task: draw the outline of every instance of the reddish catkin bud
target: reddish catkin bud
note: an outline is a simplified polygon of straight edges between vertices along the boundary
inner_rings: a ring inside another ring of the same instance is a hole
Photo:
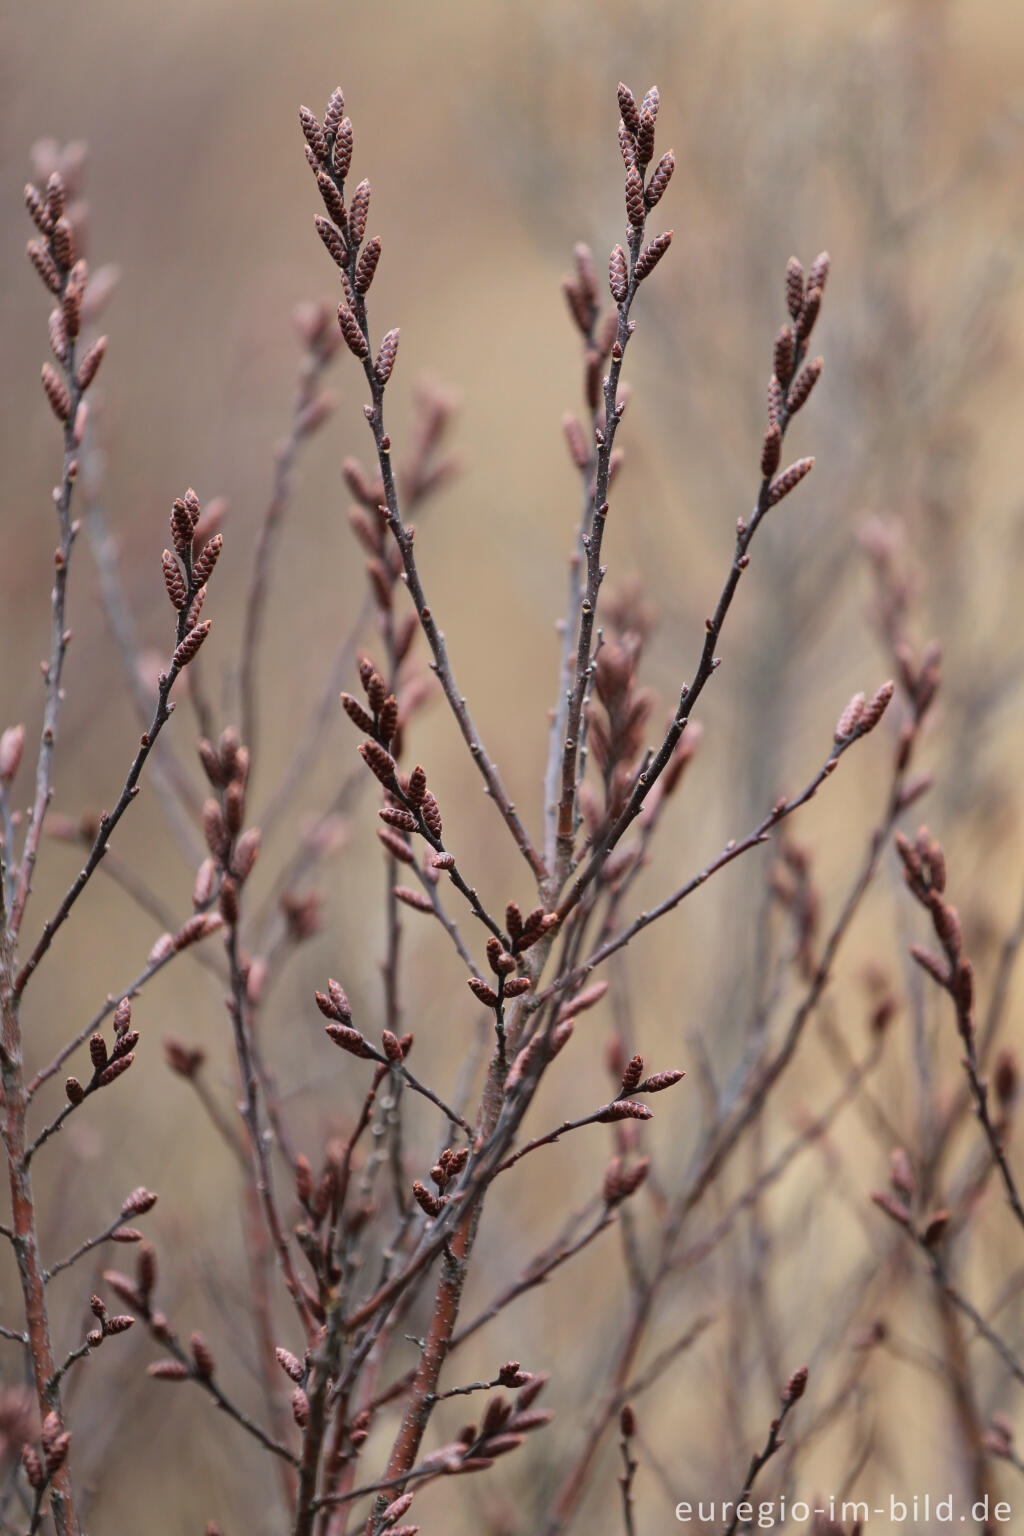
[[[515,1451],[523,1442],[523,1438],[520,1434],[507,1433],[490,1437],[482,1447],[483,1453],[483,1458],[487,1458],[484,1465],[489,1465],[489,1459]]]
[[[338,308],[338,322],[344,339],[350,350],[358,359],[363,360],[368,356],[369,346],[352,309],[347,305],[343,303]]]
[[[792,1374],[786,1385],[783,1396],[786,1402],[791,1403],[798,1401],[805,1394],[808,1378],[808,1367],[801,1367]]]
[[[328,990],[332,1012],[332,1016],[344,1022],[350,1022],[352,1015],[351,1007],[345,991],[333,977],[328,980]]]
[[[374,237],[367,242],[358,260],[354,277],[354,285],[358,294],[366,294],[371,286],[380,257],[382,247],[379,237]]]
[[[623,124],[630,135],[635,137],[640,127],[639,113],[634,95],[630,88],[620,81],[617,87],[618,104]]]
[[[129,1305],[140,1311],[146,1311],[146,1301],[144,1296],[126,1275],[116,1271],[106,1271],[103,1275],[104,1283]]]
[[[505,916],[507,929],[514,945],[517,944],[523,932],[523,921],[520,909],[514,901],[507,904]]]
[[[322,241],[332,258],[339,267],[344,267],[347,263],[349,255],[347,246],[339,230],[328,220],[319,214],[314,216],[316,230]]]
[[[622,1172],[619,1179],[619,1199],[627,1199],[633,1196],[646,1180],[649,1170],[649,1159],[641,1158],[630,1168]]]
[[[342,120],[339,126],[333,150],[333,164],[336,175],[343,181],[348,175],[350,169],[353,149],[353,130],[351,120],[347,117]]]
[[[522,995],[530,989],[532,983],[528,977],[510,977],[505,983],[504,991],[506,998],[510,999]]]
[[[205,1059],[205,1053],[199,1048],[190,1048],[174,1037],[164,1040],[165,1058],[168,1066],[180,1076],[190,1079],[200,1070]]]
[[[232,861],[232,871],[237,881],[241,884],[249,877],[259,854],[261,843],[260,828],[252,827],[242,834],[237,843]]]
[[[768,427],[763,440],[761,459],[761,472],[764,479],[769,479],[776,473],[780,460],[782,436],[780,427],[776,421]]]
[[[165,549],[161,556],[164,582],[172,606],[178,611],[184,610],[188,602],[188,592],[185,580],[178,562],[170,551]]]
[[[421,814],[426,827],[433,837],[439,839],[442,833],[442,821],[437,802],[433,794],[429,790],[425,793],[421,809]]]
[[[511,1405],[503,1396],[496,1396],[488,1401],[487,1407],[480,1431],[480,1437],[485,1438],[500,1431],[505,1425],[511,1415]]]
[[[364,761],[371,771],[386,788],[394,782],[396,769],[395,761],[385,749],[373,740],[360,745],[358,750]]]
[[[292,1393],[292,1417],[302,1431],[309,1423],[309,1399],[300,1387],[296,1387],[295,1392]]]
[[[219,805],[214,799],[210,798],[204,802],[202,810],[202,824],[207,845],[214,858],[220,862],[226,857],[230,844],[230,840],[223,814]]]
[[[416,1180],[412,1186],[415,1199],[427,1216],[436,1217],[448,1201],[436,1197],[421,1181]]]
[[[167,1358],[149,1365],[147,1373],[151,1378],[168,1381],[183,1381],[191,1378],[192,1373],[187,1365],[175,1359]]]
[[[130,1193],[122,1205],[121,1213],[123,1217],[135,1216],[147,1213],[155,1206],[158,1198],[156,1194],[141,1186]]]
[[[484,1006],[493,1007],[497,1001],[497,993],[482,979],[475,977],[469,977],[467,983],[473,993]]]
[[[206,542],[195,561],[193,569],[194,584],[199,587],[207,582],[215,567],[223,546],[223,535],[217,532]]]
[[[638,1085],[637,1092],[655,1093],[664,1091],[673,1086],[685,1077],[685,1072],[679,1069],[667,1069],[667,1070],[653,1074]]]
[[[773,373],[769,381],[767,396],[767,413],[770,426],[779,423],[783,406],[783,392],[777,376]]]
[[[383,1510],[379,1518],[379,1523],[385,1526],[392,1525],[409,1511],[415,1495],[410,1491],[394,1501]]]
[[[382,742],[390,744],[398,733],[399,713],[398,702],[394,695],[388,695],[381,707],[378,719],[378,731]]]
[[[313,1178],[311,1166],[307,1157],[301,1153],[296,1156],[294,1172],[296,1196],[300,1203],[305,1206],[309,1206],[313,1193]]]
[[[344,115],[344,95],[340,86],[333,90],[329,99],[324,118],[324,132],[328,135],[336,134]]]
[[[172,940],[174,951],[179,951],[217,931],[222,927],[222,920],[217,913],[199,913],[186,921]]]
[[[503,977],[508,977],[514,973],[516,966],[515,959],[510,953],[499,948],[499,952],[491,960],[490,946],[488,946],[489,957],[496,974]]]
[[[66,1097],[71,1104],[76,1106],[81,1103],[85,1096],[85,1091],[81,1083],[74,1077],[68,1077],[65,1084]]]
[[[385,1055],[390,1062],[396,1062],[401,1060],[403,1054],[400,1040],[389,1029],[382,1032],[382,1045]]]
[[[41,372],[43,386],[52,410],[60,421],[67,422],[71,415],[71,400],[67,389],[49,363],[44,363]]]
[[[349,228],[354,242],[358,245],[362,240],[365,233],[371,194],[370,182],[364,178],[357,186],[352,196],[349,214]]]
[[[186,615],[186,628],[190,630],[195,627],[198,622],[207,593],[207,588],[204,584],[197,591]]]
[[[810,334],[817,319],[820,308],[822,294],[820,288],[810,287],[806,295],[796,326],[796,335],[801,342],[806,340]]]
[[[787,307],[793,320],[798,318],[803,303],[804,293],[804,274],[802,264],[796,256],[791,256],[786,266],[786,293]]]
[[[190,1341],[191,1352],[197,1376],[204,1380],[208,1380],[212,1378],[215,1372],[215,1363],[214,1358],[204,1337],[199,1331],[192,1333]]]
[[[60,1470],[66,1460],[71,1440],[71,1433],[61,1430],[60,1421],[56,1413],[51,1412],[44,1420],[41,1433],[46,1470],[51,1478]]]
[[[794,331],[788,324],[781,327],[776,338],[774,346],[774,374],[783,385],[789,382],[793,366],[795,350]]]
[[[222,788],[227,781],[219,755],[210,741],[205,738],[200,738],[197,750],[202,766],[211,785],[216,788]]]
[[[655,134],[655,118],[652,112],[646,108],[641,110],[639,128],[635,138],[637,165],[642,168],[649,163],[653,155]]]
[[[774,506],[791,493],[813,468],[814,457],[806,457],[796,461],[772,482],[768,496],[768,506]]]
[[[43,1488],[45,1480],[45,1475],[40,1457],[34,1447],[26,1443],[22,1447],[21,1455],[22,1463],[28,1483],[37,1492]]]
[[[134,1060],[133,1052],[129,1052],[112,1061],[100,1075],[98,1079],[98,1086],[104,1087],[109,1085],[130,1068]]]
[[[366,1041],[359,1031],[340,1023],[331,1023],[326,1026],[326,1032],[333,1042],[342,1049],[360,1058],[366,1057],[369,1053]]]
[[[425,770],[421,765],[417,764],[410,775],[406,792],[407,798],[412,805],[418,808],[422,806],[427,793],[427,778]]]
[[[184,638],[173,654],[172,665],[177,670],[181,670],[193,660],[210,632],[212,626],[211,621],[207,620],[195,626]]]
[[[609,1123],[625,1119],[648,1120],[653,1117],[653,1112],[647,1105],[628,1099],[621,1099],[603,1107],[594,1118],[601,1123]]]
[[[67,361],[68,345],[67,335],[62,312],[56,309],[51,312],[48,322],[48,334],[52,350],[59,361],[65,365]]]
[[[331,220],[340,228],[344,228],[346,221],[346,215],[343,201],[331,177],[322,169],[315,167],[318,186],[324,205]]]
[[[283,1348],[279,1347],[275,1349],[276,1358],[284,1371],[294,1382],[301,1382],[304,1372],[303,1364],[294,1354]]]
[[[674,153],[670,149],[662,156],[649,180],[646,192],[646,201],[648,209],[653,209],[662,198],[674,171],[675,165]]]
[[[76,373],[76,382],[80,390],[85,391],[93,381],[103,360],[107,347],[107,340],[106,336],[101,336],[87,351]]]
[[[891,679],[882,684],[873,697],[867,704],[861,717],[861,726],[862,734],[866,734],[878,724],[894,694],[895,685]]]
[[[62,304],[62,314],[67,333],[71,337],[78,337],[81,321],[82,300],[87,278],[86,264],[80,261],[74,266],[64,290]]]
[[[326,163],[327,157],[327,144],[324,132],[315,115],[306,106],[300,106],[299,111],[300,126],[311,151],[321,164]]]
[[[126,1055],[136,1047],[140,1038],[139,1032],[129,1030],[122,1034],[117,1040],[111,1056],[118,1059]]]
[[[623,1072],[621,1084],[622,1093],[627,1096],[635,1090],[642,1077],[643,1069],[643,1058],[638,1054],[632,1057]]]
[[[382,385],[387,383],[393,371],[397,356],[400,332],[399,328],[394,328],[386,333],[383,339],[374,364],[374,371],[378,380]]]
[[[625,201],[627,216],[631,225],[636,229],[643,228],[646,212],[644,198],[643,180],[638,169],[633,165],[627,173],[625,184]]]
[[[433,913],[433,904],[426,894],[407,887],[397,886],[392,889],[395,898],[412,909],[427,913]]]
[[[370,706],[375,714],[379,714],[387,694],[383,679],[372,665],[363,680]]]
[[[583,336],[588,334],[594,315],[593,308],[586,293],[573,278],[563,278],[561,286],[573,321]]]
[[[60,294],[61,284],[60,276],[54,263],[48,252],[41,242],[33,240],[27,243],[27,253],[37,273],[49,291],[55,295]]]
[[[835,727],[834,740],[837,745],[844,742],[853,736],[859,725],[864,712],[866,702],[864,693],[857,693],[850,700],[841,714]]]
[[[605,996],[611,983],[603,980],[593,984],[579,993],[569,1001],[563,1004],[559,1012],[559,1019],[583,1012],[595,1006]]]
[[[962,928],[957,909],[950,904],[942,902],[940,896],[936,895],[930,899],[930,904],[935,932],[951,956],[959,956],[962,949]]]
[[[48,210],[47,201],[40,193],[37,187],[29,183],[24,187],[24,196],[27,209],[34,222],[41,233],[49,234],[52,228],[53,219]]]
[[[554,1415],[551,1410],[538,1409],[521,1413],[514,1413],[508,1422],[509,1431],[518,1434],[527,1433],[536,1429],[544,1427],[552,1421]]]
[[[170,521],[172,540],[175,549],[180,555],[191,549],[193,534],[193,525],[189,511],[182,499],[176,498],[172,505]]]
[[[342,693],[340,697],[343,708],[348,716],[359,729],[367,734],[372,734],[374,727],[373,718],[355,698],[346,693]]]
[[[819,356],[811,360],[801,371],[795,380],[789,392],[787,403],[790,414],[794,413],[806,403],[823,370],[823,358]]]
[[[624,123],[620,120],[617,133],[619,146],[624,165],[627,170],[636,165],[636,153],[635,142]]]
[[[635,271],[637,280],[641,281],[648,276],[664,255],[672,241],[674,231],[670,230],[659,235],[645,246],[637,261]]]
[[[994,1074],[994,1085],[997,1102],[1001,1111],[1006,1114],[1015,1107],[1018,1095],[1020,1077],[1019,1064],[1016,1056],[1012,1049],[1006,1047],[1001,1050],[996,1060]]]
[[[414,814],[401,807],[385,806],[378,813],[379,817],[390,826],[402,831],[410,833],[418,831],[418,823]]]
[[[822,252],[816,258],[811,267],[808,275],[807,286],[808,292],[815,289],[823,292],[830,269],[830,257],[828,252]]]

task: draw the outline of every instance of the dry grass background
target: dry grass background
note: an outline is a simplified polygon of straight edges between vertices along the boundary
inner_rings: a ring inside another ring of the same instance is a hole
[[[378,323],[403,326],[391,415],[397,439],[415,376],[428,369],[459,390],[462,476],[424,519],[418,554],[463,687],[520,808],[536,826],[558,615],[578,496],[558,424],[578,398],[578,356],[557,282],[579,237],[603,253],[620,232],[614,82],[661,86],[660,140],[679,161],[666,212],[677,242],[643,300],[628,376],[636,391],[621,436],[628,454],[605,547],[613,581],[639,575],[661,617],[646,667],[667,708],[692,658],[754,483],[766,381],[786,256],[829,248],[834,262],[819,344],[827,371],[794,441],[818,466],[757,549],[706,705],[702,751],[638,901],[678,883],[817,767],[846,697],[884,677],[855,528],[868,510],[902,517],[920,577],[914,629],[943,640],[949,683],[925,752],[938,784],[927,804],[984,978],[1019,906],[1024,831],[1020,777],[1022,491],[1020,477],[1024,12],[1010,0],[964,3],[569,3],[317,5],[36,1],[0,18],[0,463],[4,463],[0,723],[38,719],[57,439],[37,385],[46,312],[26,261],[20,201],[31,141],[44,134],[90,142],[91,258],[120,264],[98,424],[106,463],[104,502],[121,544],[129,601],[148,644],[164,646],[168,627],[158,562],[170,500],[187,484],[230,501],[206,672],[232,719],[236,640],[254,536],[269,492],[272,442],[285,430],[298,354],[289,314],[297,300],[331,294],[294,112],[344,83],[386,253],[373,295]],[[103,1116],[79,1116],[41,1175],[50,1252],[75,1246],[141,1181],[162,1194],[153,1222],[174,1317],[207,1328],[240,1395],[257,1395],[240,1273],[236,1175],[185,1086],[165,1071],[159,1041],[171,1032],[207,1047],[226,1103],[234,1094],[230,1042],[217,982],[188,964],[168,970],[139,1001],[140,1065]],[[146,1342],[129,1340],[89,1366],[103,1412],[75,1423],[95,1531],[190,1532],[215,1517],[230,1536],[279,1530],[270,1471],[200,1397],[145,1380]],[[702,1112],[699,1049],[720,1080],[735,1061],[744,1030],[763,870],[755,857],[735,867],[633,949],[619,973],[646,1054],[691,1072],[652,1131],[669,1169],[686,1156]],[[366,447],[356,372],[342,356],[333,373],[341,409],[304,455],[272,600],[257,807],[275,780],[364,586],[337,466]],[[885,1177],[885,1155],[854,1112],[771,1200],[770,1310],[782,1364],[840,1373],[841,1355],[817,1345],[858,1291],[888,1236],[865,1197]],[[528,1530],[572,1445],[622,1306],[610,1240],[507,1314],[457,1368],[469,1378],[513,1354],[533,1369],[557,1364],[555,1428],[530,1447],[530,1484],[514,1458],[478,1487],[465,1478],[436,1531]],[[324,878],[327,922],[277,985],[265,1020],[267,1042],[309,1151],[354,1103],[342,1061],[325,1047],[310,993],[328,971],[341,977],[364,1019],[375,1016],[383,913],[367,800]],[[741,1309],[722,1317],[641,1409],[646,1440],[665,1473],[640,1472],[639,1529],[668,1532],[674,1496],[732,1492],[770,1414],[775,1388]],[[84,540],[77,551],[56,807],[72,815],[104,805],[120,782],[136,733]],[[909,1366],[885,1359],[851,1418],[819,1440],[810,1463],[819,1488],[836,1488],[861,1428],[875,1436],[861,1488],[944,1488],[951,1477],[949,1408],[940,1389]],[[102,877],[65,932],[28,1008],[29,1051],[40,1059],[140,968],[156,928]],[[834,908],[886,793],[887,748],[876,738],[851,756],[797,827]],[[444,711],[436,707],[418,722],[416,750],[459,815],[458,841],[493,900],[528,896]],[[408,1021],[453,1079],[473,1023],[458,964],[411,919],[404,997]],[[591,1186],[605,1153],[584,1133],[522,1171],[500,1218],[526,1258]],[[913,921],[889,867],[840,963],[826,1011],[853,1044],[863,1038],[865,962],[878,961],[909,987],[900,953]],[[119,850],[185,913],[192,880],[148,792],[122,831]],[[748,1282],[760,1259],[746,1235],[671,1297],[660,1337]],[[835,1088],[835,1068],[812,1038],[769,1123],[770,1145]],[[291,821],[326,802],[356,749],[338,710],[328,753]],[[905,1014],[876,1090],[895,1119],[913,1120]],[[586,1016],[594,1050],[577,1049],[574,1104],[601,1092],[610,1009]],[[993,1296],[1015,1259],[997,1221],[967,1268],[979,1297]],[[48,844],[37,884],[37,914],[63,891],[76,855]],[[919,1285],[889,1321],[908,1338],[929,1338],[928,1291]],[[482,1302],[503,1278],[485,1227],[471,1296]],[[57,1336],[75,1338],[85,1282],[65,1277]],[[605,1463],[586,1528],[617,1530]],[[946,1073],[957,1071],[953,1026],[939,1014]],[[171,728],[180,747],[194,731],[184,702]],[[1018,987],[1007,1030],[1023,1044]]]

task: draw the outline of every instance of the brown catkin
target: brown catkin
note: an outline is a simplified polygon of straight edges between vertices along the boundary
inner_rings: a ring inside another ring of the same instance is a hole
[[[628,290],[628,274],[625,254],[621,246],[616,245],[611,252],[609,263],[609,284],[612,296],[616,303],[620,304],[625,300]]]

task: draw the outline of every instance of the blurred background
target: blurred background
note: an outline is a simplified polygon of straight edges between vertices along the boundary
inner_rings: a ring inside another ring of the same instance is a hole
[[[418,559],[463,692],[526,822],[540,829],[544,754],[579,491],[560,420],[581,405],[579,344],[559,287],[578,239],[592,244],[600,272],[623,224],[615,85],[660,86],[659,149],[675,148],[677,172],[658,216],[676,231],[673,248],[641,295],[625,375],[633,389],[605,548],[610,591],[639,580],[657,618],[641,678],[657,692],[652,737],[693,667],[741,515],[752,505],[786,258],[831,251],[832,269],[816,340],[826,371],[786,448],[816,455],[816,470],[760,535],[703,702],[703,742],[633,899],[637,910],[683,881],[819,768],[846,699],[891,674],[861,540],[866,518],[907,575],[909,635],[942,642],[946,681],[920,760],[936,784],[914,811],[941,838],[984,995],[1020,909],[1024,872],[1021,780],[1024,508],[1017,455],[1024,388],[1024,11],[1010,0],[703,4],[686,0],[325,4],[37,0],[0,16],[0,460],[3,472],[0,724],[39,729],[60,442],[37,380],[46,349],[46,297],[24,256],[23,188],[38,139],[87,142],[88,256],[121,274],[101,324],[111,343],[95,393],[70,599],[72,627],[53,811],[73,823],[112,804],[139,730],[98,581],[94,548],[117,546],[120,600],[144,654],[165,658],[172,632],[159,564],[174,496],[225,497],[225,548],[205,611],[215,625],[201,662],[217,725],[238,724],[238,643],[253,557],[302,355],[291,314],[301,301],[337,299],[295,113],[342,83],[355,130],[354,174],[373,182],[370,228],[385,245],[371,300],[375,331],[402,326],[389,423],[400,452],[419,376],[433,375],[460,400],[451,438],[462,470],[419,518]],[[890,1130],[912,1139],[919,1100],[909,1019],[922,1017],[940,1097],[958,1086],[953,1019],[906,969],[918,922],[888,857],[842,953],[821,1019],[859,1059],[878,974],[904,999],[868,1109],[848,1111],[770,1194],[759,1216],[666,1296],[649,1352],[705,1313],[714,1323],[640,1403],[639,1531],[670,1531],[676,1499],[734,1495],[789,1370],[809,1362],[816,1406],[795,1497],[854,1481],[858,1498],[961,1486],[953,1406],[939,1371],[930,1286],[909,1252],[893,1269],[891,1233],[866,1196],[886,1179]],[[238,1091],[221,977],[184,956],[146,988],[134,1011],[143,1038],[131,1080],[74,1119],[37,1165],[46,1253],[55,1258],[105,1224],[137,1183],[161,1194],[148,1226],[161,1260],[161,1301],[181,1332],[203,1327],[236,1394],[259,1412],[237,1172],[194,1094],[163,1062],[168,1035],[205,1050],[208,1089],[229,1114]],[[670,1188],[749,1032],[769,860],[761,851],[734,866],[632,947],[604,1004],[579,1023],[572,1065],[540,1099],[531,1132],[607,1098],[605,1044],[623,1016],[652,1068],[681,1065],[690,1074],[645,1131]],[[70,1400],[90,1531],[188,1532],[217,1520],[226,1536],[284,1530],[272,1468],[196,1391],[146,1379],[153,1348],[137,1331],[91,1360]],[[341,460],[369,456],[361,378],[346,352],[327,372],[337,412],[302,448],[272,580],[260,675],[262,729],[250,796],[254,819],[274,797],[365,596],[365,557],[350,531]],[[548,1506],[629,1305],[613,1233],[472,1341],[447,1384],[493,1373],[506,1358],[552,1370],[553,1427],[493,1473],[425,1492],[416,1511],[425,1530],[531,1532]],[[385,915],[372,795],[364,784],[330,825],[332,849],[301,888],[322,893],[322,927],[273,978],[260,1023],[298,1145],[312,1156],[350,1121],[362,1082],[324,1041],[311,990],[337,975],[369,1033],[379,1028]],[[152,777],[115,843],[124,879],[99,874],[29,993],[26,1052],[36,1067],[142,969],[165,921],[126,894],[133,876],[180,922],[189,913],[196,862],[184,856]],[[525,1165],[482,1235],[466,1311],[482,1307],[596,1187],[611,1149],[600,1127]],[[455,848],[492,906],[533,894],[442,703],[417,714],[409,751],[429,768]],[[852,882],[887,796],[893,740],[881,732],[852,753],[792,832],[809,852],[826,928]],[[436,1087],[451,1092],[476,1027],[460,964],[433,921],[407,913],[401,999]],[[289,791],[254,878],[261,896],[352,773],[357,736],[332,704],[315,765]],[[983,1310],[1001,1296],[1003,1331],[1024,1340],[1024,1310],[1001,1293],[1020,1259],[992,1188],[961,1261],[964,1283]],[[765,1121],[766,1156],[833,1096],[843,1076],[816,1026]],[[34,932],[78,869],[79,850],[47,838],[27,929]],[[92,1282],[81,1268],[53,1282],[58,1350],[78,1342]],[[882,1315],[894,1341],[866,1363],[840,1414],[823,1412],[847,1378],[855,1342]],[[617,1531],[612,1443],[598,1467],[583,1529]],[[971,1343],[982,1411],[1013,1410],[1004,1375]],[[168,732],[196,790],[195,719],[183,695]],[[751,1174],[743,1157],[692,1229],[696,1239]],[[381,1414],[366,1450],[381,1465],[397,1419]],[[1003,1037],[1021,1045],[1021,987],[1012,987]],[[410,1177],[436,1128],[414,1113]],[[17,1282],[4,1255],[1,1301],[17,1317]],[[29,753],[13,800],[29,802]],[[37,1113],[60,1107],[59,1077]]]

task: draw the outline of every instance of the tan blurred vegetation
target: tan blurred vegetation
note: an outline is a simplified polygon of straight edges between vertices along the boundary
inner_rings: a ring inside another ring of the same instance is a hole
[[[833,254],[819,342],[827,370],[792,442],[817,468],[760,539],[706,699],[702,748],[635,904],[659,898],[816,770],[846,698],[886,676],[856,529],[868,511],[901,519],[918,583],[911,628],[943,642],[947,682],[923,756],[937,783],[921,812],[942,839],[983,988],[1021,901],[1022,496],[1020,474],[1024,10],[1003,3],[572,3],[182,4],[38,2],[4,14],[0,158],[0,463],[4,464],[0,722],[38,723],[59,446],[37,382],[45,347],[46,304],[23,256],[22,186],[37,137],[89,141],[90,258],[120,265],[97,417],[106,512],[120,542],[127,599],[147,645],[163,653],[171,634],[158,563],[170,500],[187,486],[230,501],[203,675],[233,720],[240,616],[276,440],[286,429],[298,352],[289,314],[298,300],[333,295],[294,113],[343,82],[385,252],[374,290],[375,324],[403,327],[390,419],[398,444],[415,377],[430,370],[461,394],[457,441],[465,471],[424,518],[416,548],[461,684],[524,817],[536,828],[565,569],[579,498],[558,423],[579,402],[578,349],[557,283],[581,237],[603,255],[621,231],[614,83],[661,86],[660,140],[679,160],[664,212],[677,240],[639,306],[621,473],[605,548],[611,584],[639,575],[661,619],[646,665],[666,715],[692,662],[756,480],[764,395],[787,255]],[[891,1238],[866,1197],[886,1177],[886,1148],[854,1109],[764,1204],[759,1230],[744,1229],[667,1299],[650,1350],[707,1310],[717,1322],[642,1403],[638,1530],[673,1530],[670,1498],[733,1494],[774,1409],[772,1363],[809,1365],[822,1402],[841,1377],[851,1337],[884,1308],[868,1282]],[[223,1104],[238,1093],[220,982],[183,960],[139,999],[140,1057],[129,1090],[76,1119],[39,1172],[47,1249],[62,1253],[108,1220],[133,1184],[150,1184],[166,1302],[181,1330],[204,1326],[240,1396],[259,1403],[242,1269],[237,1173],[186,1087],[164,1069],[160,1040],[172,1033],[205,1047]],[[92,1413],[74,1424],[90,1530],[171,1534],[219,1520],[227,1536],[282,1530],[271,1469],[199,1395],[146,1380],[151,1345],[133,1336],[90,1362]],[[612,979],[647,1057],[690,1073],[648,1131],[668,1174],[685,1160],[712,1091],[736,1067],[747,1028],[766,860],[754,854],[633,945]],[[626,1304],[613,1233],[481,1335],[456,1368],[467,1381],[510,1357],[555,1372],[553,1428],[493,1474],[422,1496],[424,1530],[529,1532],[573,1448]],[[363,562],[349,531],[340,459],[366,453],[361,381],[345,355],[331,373],[340,409],[303,455],[271,600],[255,805],[271,792],[364,589]],[[301,1142],[312,1155],[353,1110],[359,1085],[324,1041],[310,995],[328,973],[342,978],[362,1019],[378,1014],[383,884],[369,796],[354,807],[347,845],[322,873],[326,925],[275,984],[262,1029]],[[944,1488],[959,1477],[949,1399],[926,1371],[885,1355],[802,1466],[800,1494],[837,1487],[863,1438],[872,1445],[857,1491]],[[952,1089],[959,1053],[951,1021],[903,959],[916,922],[890,860],[842,955],[823,1013],[858,1055],[867,1015],[864,967],[882,965],[907,999],[873,1090],[891,1123],[914,1130],[911,1017],[918,1008]],[[83,538],[72,575],[73,630],[54,807],[72,817],[105,806],[120,786],[137,734]],[[27,1050],[38,1063],[138,970],[159,928],[100,875],[31,994]],[[608,1147],[596,1128],[524,1166],[478,1247],[468,1311],[499,1287],[508,1251],[526,1261],[600,1178]],[[480,887],[494,904],[530,897],[443,707],[416,722],[416,744]],[[880,735],[855,751],[799,823],[830,916],[850,881],[885,794],[890,749]],[[440,1088],[453,1082],[474,1024],[458,962],[410,913],[402,1000]],[[184,917],[193,881],[148,788],[119,835],[118,851]],[[543,1092],[532,1131],[605,1096],[604,1046],[617,1015],[610,1003],[581,1020],[572,1067]],[[765,1124],[769,1149],[836,1090],[836,1067],[813,1033]],[[338,712],[323,761],[262,861],[262,878],[352,768],[356,739]],[[963,1272],[979,1305],[991,1301],[1018,1260],[994,1187]],[[921,1277],[885,1311],[894,1333],[924,1349],[935,1327]],[[40,864],[32,930],[76,870],[75,852],[50,841]],[[57,1338],[77,1340],[89,1283],[80,1271],[55,1282]],[[610,1446],[583,1528],[618,1531]],[[985,1409],[1007,1407],[1000,1376],[977,1356]],[[183,756],[195,726],[184,698],[169,728]],[[379,1464],[395,1421],[383,1417],[366,1451]],[[1007,1336],[1024,1338],[1024,1312],[1016,1302],[1001,1314]],[[1006,1037],[1023,1045],[1018,985]],[[5,1258],[3,1302],[17,1292]]]

